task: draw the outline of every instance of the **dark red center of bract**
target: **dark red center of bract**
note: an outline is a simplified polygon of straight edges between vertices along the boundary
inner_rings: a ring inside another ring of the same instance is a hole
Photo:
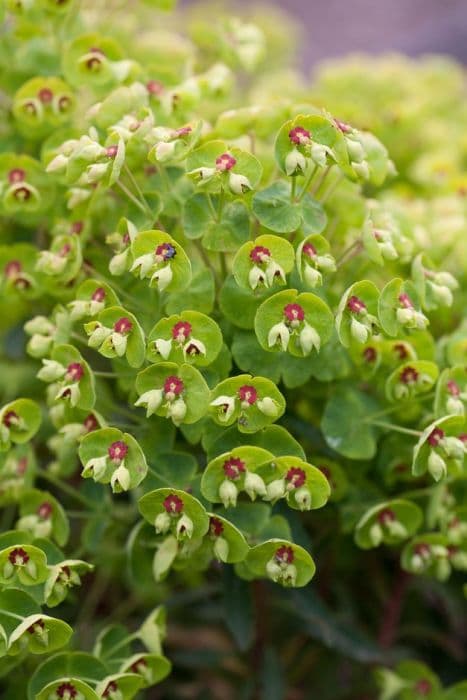
[[[37,94],[37,95],[39,99],[43,104],[47,104],[51,102],[53,98],[53,93],[51,89],[47,88],[42,88]]]
[[[417,382],[419,375],[418,371],[413,367],[409,366],[404,368],[400,374],[399,378],[401,383],[406,384],[413,384]]]
[[[38,620],[27,628],[27,632],[30,634],[34,634],[38,632],[38,629],[43,630],[45,629],[45,624],[43,620]]]
[[[305,482],[306,478],[306,474],[304,470],[300,468],[296,467],[291,467],[288,471],[285,477],[286,481],[287,481],[295,488],[300,488]]]
[[[406,293],[401,293],[398,298],[399,302],[403,308],[409,309],[413,309],[414,307],[412,302],[409,297]]]
[[[28,458],[26,457],[22,457],[17,461],[16,471],[18,475],[23,475],[26,471],[28,467]]]
[[[296,321],[300,321],[300,322],[304,320],[305,314],[303,307],[298,304],[294,303],[290,303],[285,306],[283,310],[283,313],[287,320],[291,322]]]
[[[186,127],[182,127],[175,130],[174,133],[176,137],[181,137],[186,136],[192,132],[192,127],[188,126],[184,126]]]
[[[28,200],[30,198],[31,194],[30,190],[26,187],[22,186],[17,188],[14,192],[14,197],[19,200],[24,201]]]
[[[24,181],[26,177],[26,174],[24,170],[20,168],[13,168],[8,174],[8,179],[11,185],[12,184],[13,184]]]
[[[161,256],[164,260],[168,260],[174,258],[176,254],[176,249],[169,243],[164,243],[156,247],[155,252],[156,256]]]
[[[400,359],[404,359],[408,357],[408,351],[406,345],[403,343],[395,343],[393,347],[394,350]]]
[[[83,422],[83,424],[87,432],[90,432],[97,429],[98,427],[98,422],[94,414],[90,413],[85,419]]]
[[[173,326],[172,331],[172,335],[173,339],[180,341],[178,342],[183,342],[189,337],[192,332],[192,327],[190,323],[183,321],[179,321]]]
[[[421,543],[416,544],[414,547],[414,553],[420,556],[424,557],[428,556],[431,552],[431,548],[429,544],[421,542]]]
[[[439,428],[435,428],[429,435],[427,439],[427,442],[433,447],[437,447],[442,439],[446,436],[443,430]]]
[[[249,255],[250,259],[256,263],[263,263],[267,262],[267,259],[271,257],[271,253],[269,249],[263,246],[255,246],[251,251]]]
[[[393,510],[389,509],[390,508],[385,508],[378,514],[377,518],[378,522],[382,525],[385,525],[396,520],[396,516]]]
[[[56,690],[57,697],[62,698],[67,696],[71,698],[77,697],[78,693],[75,687],[70,682],[66,682],[58,686]]]
[[[19,417],[17,413],[13,411],[7,411],[3,417],[3,424],[8,428],[17,425],[19,421]]]
[[[147,663],[144,658],[141,658],[133,663],[129,669],[135,673],[140,673],[140,670],[147,667]]]
[[[165,380],[163,389],[165,393],[172,393],[176,395],[180,395],[184,390],[184,385],[183,381],[176,376],[170,376]]]
[[[366,305],[361,299],[354,295],[348,299],[347,303],[347,307],[350,312],[357,314],[362,312],[366,310]]]
[[[58,107],[61,112],[62,112],[66,111],[69,107],[71,103],[71,99],[68,96],[64,95],[59,98],[58,103]]]
[[[121,441],[115,441],[109,446],[108,450],[108,454],[111,460],[115,462],[119,462],[123,460],[126,456],[128,452],[128,446],[125,442]]]
[[[177,514],[183,511],[184,505],[183,501],[180,497],[175,494],[170,494],[165,498],[163,502],[163,506],[167,513],[172,514]]]
[[[51,517],[53,510],[52,504],[46,501],[41,504],[40,505],[37,510],[37,514],[40,518],[45,520]]]
[[[219,536],[223,534],[224,528],[223,524],[220,520],[220,519],[215,517],[211,517],[210,520],[210,533],[214,536],[218,537]]]
[[[112,681],[110,682],[109,682],[104,691],[102,697],[109,697],[110,693],[114,693],[118,690],[118,686],[116,682]]]
[[[291,564],[294,560],[294,553],[292,547],[284,545],[277,549],[274,556],[276,560],[280,563]]]
[[[427,679],[421,679],[416,683],[415,688],[415,690],[419,695],[426,696],[430,694],[432,689],[432,685],[430,681]]]
[[[323,474],[327,479],[329,482],[331,478],[331,471],[328,466],[324,465],[319,465],[318,468]]]
[[[15,278],[21,273],[22,269],[22,264],[16,260],[12,260],[7,263],[4,268],[4,276],[10,279]]]
[[[115,332],[125,335],[129,334],[132,330],[133,324],[130,319],[126,317],[122,317],[114,323],[113,328]]]
[[[234,480],[237,480],[245,470],[245,462],[240,459],[241,458],[232,457],[224,462],[223,467],[224,472],[227,478]]]
[[[235,165],[237,161],[233,156],[228,153],[224,153],[217,158],[215,162],[216,164],[216,169],[219,171],[228,171],[232,169]]]
[[[309,242],[308,242],[306,243],[305,243],[302,249],[303,254],[307,255],[309,258],[313,258],[317,255],[317,251],[315,247]]]
[[[460,389],[457,383],[453,380],[449,380],[446,384],[446,388],[448,392],[449,393],[453,396],[458,397],[460,394]]]
[[[77,235],[81,233],[84,227],[84,223],[81,221],[76,221],[71,224],[71,233],[76,234],[78,234]]]
[[[348,133],[352,131],[352,127],[348,124],[340,120],[335,118],[334,122],[337,128],[343,133]]]
[[[160,81],[156,80],[149,80],[146,84],[146,88],[148,92],[152,95],[158,96],[164,91],[164,87],[162,83]]]
[[[26,564],[29,560],[29,555],[23,548],[19,547],[14,549],[9,553],[8,557],[11,564],[15,565],[22,564]]]
[[[118,150],[118,146],[116,145],[112,145],[106,148],[106,153],[107,157],[111,158],[115,158],[117,154]]]
[[[301,126],[297,126],[290,130],[288,135],[291,142],[297,145],[303,145],[307,144],[310,140],[311,136],[310,132]]]
[[[377,358],[377,352],[375,348],[370,346],[364,349],[362,353],[363,356],[366,361],[366,362],[371,363],[375,362]]]
[[[257,399],[257,393],[256,389],[252,386],[248,385],[244,385],[239,388],[238,393],[239,398],[242,402],[246,402],[251,405],[255,403]]]
[[[458,438],[463,444],[467,443],[467,433],[463,433],[459,435]]]
[[[76,362],[68,365],[67,370],[66,376],[67,380],[74,382],[79,382],[83,376],[84,372],[84,369],[81,363]]]
[[[103,302],[106,297],[106,293],[104,289],[102,287],[98,287],[94,292],[91,297],[92,301],[101,302]]]

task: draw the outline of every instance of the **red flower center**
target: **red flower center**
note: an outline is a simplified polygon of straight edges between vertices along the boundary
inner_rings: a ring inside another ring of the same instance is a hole
[[[18,566],[24,565],[28,562],[30,557],[26,551],[23,548],[19,547],[14,549],[9,553],[8,558],[11,564]]]
[[[112,681],[108,683],[108,684],[102,695],[102,697],[110,697],[110,693],[113,693],[118,691],[118,686],[116,682]]]
[[[408,352],[406,345],[403,343],[398,343],[394,344],[393,349],[398,356],[401,360],[407,358],[409,353]]]
[[[13,184],[24,181],[26,177],[26,174],[24,170],[20,168],[15,168],[8,172],[8,179],[11,185],[12,184]]]
[[[108,450],[108,454],[110,458],[113,462],[118,463],[122,461],[126,456],[128,452],[128,445],[123,441],[115,441],[109,446]]]
[[[414,307],[412,302],[408,295],[405,293],[401,293],[398,298],[399,302],[403,308],[409,309],[413,309]]]
[[[419,375],[418,371],[413,367],[409,366],[404,368],[400,374],[399,378],[400,382],[407,385],[416,383],[418,379]]]
[[[457,383],[453,380],[449,380],[446,384],[446,388],[448,392],[449,393],[453,396],[458,397],[460,394],[460,389]]]
[[[351,313],[358,314],[366,310],[366,304],[358,297],[353,295],[348,299],[347,304],[347,308]]]
[[[60,97],[58,101],[58,105],[59,111],[63,112],[67,110],[70,107],[71,103],[71,99],[67,96],[65,95]]]
[[[427,442],[433,447],[437,447],[442,439],[446,436],[443,430],[439,428],[435,428],[429,435],[427,439]]]
[[[415,686],[415,690],[419,695],[426,696],[430,694],[432,689],[432,685],[430,681],[427,679],[422,679],[418,680]]]
[[[296,467],[291,467],[288,471],[285,477],[286,481],[287,481],[295,488],[300,488],[305,482],[306,478],[306,474],[304,470],[300,468]]]
[[[224,462],[223,467],[224,472],[227,478],[234,480],[239,479],[242,473],[245,472],[245,462],[236,457],[232,457]]]
[[[430,555],[431,553],[431,548],[429,544],[425,543],[422,542],[415,545],[413,550],[415,554],[416,554],[424,558]]]
[[[21,201],[25,201],[29,199],[31,195],[30,191],[27,187],[23,186],[22,187],[18,187],[14,192],[14,197],[19,200]]]
[[[129,334],[132,330],[133,324],[128,317],[122,317],[115,322],[113,328],[115,332],[125,335]]]
[[[37,95],[39,99],[43,104],[47,104],[51,102],[53,98],[53,93],[51,89],[47,88],[42,88],[37,94]]]
[[[90,413],[85,419],[83,422],[83,426],[84,426],[87,432],[90,432],[97,429],[98,427],[98,422],[94,414]]]
[[[176,249],[169,243],[164,243],[156,247],[155,254],[157,257],[161,257],[165,261],[174,258],[176,254]]]
[[[181,394],[184,390],[184,385],[183,381],[176,376],[168,376],[164,383],[163,389],[165,394],[173,394],[177,396]]]
[[[20,419],[18,415],[15,411],[8,411],[4,414],[3,419],[3,424],[8,428],[14,427],[18,425]]]
[[[256,389],[252,386],[248,385],[244,385],[239,388],[238,392],[238,396],[241,401],[252,405],[256,402],[257,398],[257,393]]]
[[[92,301],[101,302],[103,302],[106,297],[106,293],[103,287],[98,287],[94,292],[91,297]]]
[[[217,170],[221,172],[230,171],[235,165],[237,161],[233,156],[228,153],[224,153],[217,158],[215,162]]]
[[[340,120],[335,118],[334,123],[339,130],[343,133],[348,133],[352,131],[352,127],[348,124]]]
[[[12,260],[7,263],[4,268],[4,273],[5,277],[10,278],[8,279],[16,278],[22,270],[22,266],[20,262],[16,260]]]
[[[377,357],[377,352],[375,348],[370,346],[368,347],[367,347],[363,350],[362,354],[364,358],[368,363],[372,363],[376,361]]]
[[[184,505],[183,500],[175,494],[170,494],[165,498],[163,502],[163,506],[166,512],[170,514],[178,514],[183,511]]]
[[[79,235],[82,231],[84,227],[84,223],[81,221],[76,221],[71,224],[71,233]]]
[[[303,307],[298,304],[294,303],[290,303],[285,306],[283,310],[283,314],[289,322],[299,321],[300,322],[304,320],[305,314]]]
[[[73,382],[79,382],[83,376],[84,372],[84,369],[81,363],[76,362],[69,364],[67,368],[66,379]]]
[[[143,669],[147,667],[147,663],[144,658],[140,658],[131,665],[130,670],[134,672],[135,673],[140,673],[141,669]]]
[[[174,133],[175,137],[182,137],[187,135],[191,133],[193,128],[189,126],[185,126],[178,129],[174,130]]]
[[[249,255],[250,259],[254,262],[259,264],[268,262],[271,256],[271,253],[269,249],[263,246],[255,246],[251,251]]]
[[[311,139],[311,133],[301,126],[297,126],[290,130],[288,135],[291,142],[297,145],[305,145],[309,143]]]
[[[44,502],[39,506],[37,510],[37,514],[41,519],[45,520],[50,518],[53,512],[53,508],[50,502],[45,501],[47,502]]]
[[[106,147],[106,153],[107,157],[111,158],[115,158],[117,154],[118,150],[118,146],[116,145],[112,145],[108,147]]]
[[[284,545],[277,549],[274,556],[276,560],[280,563],[287,564],[291,564],[294,560],[294,553],[292,547]]]
[[[308,243],[305,243],[302,249],[302,253],[306,255],[310,258],[314,258],[317,254],[317,250],[310,242],[306,242]]]
[[[380,512],[377,517],[378,522],[383,526],[395,521],[396,520],[396,516],[393,510],[389,509],[390,508],[386,508],[381,511]]]
[[[214,517],[210,517],[210,532],[213,536],[218,537],[223,534],[224,528],[223,523],[221,522],[219,518]]]
[[[164,91],[164,87],[162,83],[160,81],[156,80],[149,80],[146,84],[146,88],[148,92],[152,95],[159,96]]]
[[[45,624],[43,620],[38,620],[27,628],[27,632],[30,634],[34,634],[40,631],[45,629]]]
[[[56,692],[57,697],[62,698],[77,698],[78,692],[74,685],[68,682],[66,682],[61,684],[61,685],[57,687]]]
[[[172,331],[172,336],[176,341],[181,342],[185,342],[192,332],[192,327],[190,323],[183,321],[179,321],[173,326]]]

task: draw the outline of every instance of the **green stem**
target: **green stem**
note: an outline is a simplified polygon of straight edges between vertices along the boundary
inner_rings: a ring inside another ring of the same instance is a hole
[[[398,432],[419,437],[422,435],[422,431],[418,431],[393,424],[380,421],[370,421],[372,425],[379,427],[384,428]]]
[[[0,615],[2,615],[13,618],[19,620],[23,621],[26,618],[22,616],[15,614],[8,610],[0,609]]]
[[[291,181],[292,179],[291,186],[290,201],[294,203],[296,195],[297,177],[296,176],[292,176]]]
[[[309,173],[306,177],[300,193],[297,198],[297,202],[300,202],[308,190],[314,177],[318,171],[318,167],[315,163],[311,169]]]
[[[220,223],[225,202],[225,195],[223,187],[220,192],[219,197],[218,207],[216,219],[217,222]]]
[[[341,255],[336,262],[336,265],[339,266],[359,253],[362,249],[362,243],[360,238],[359,238],[351,244]]]
[[[208,256],[207,253],[202,244],[200,240],[194,240],[194,244],[201,258],[205,264],[211,271],[213,274],[215,282],[217,288],[219,288],[221,283],[218,273]]]
[[[95,512],[99,508],[99,504],[93,502],[88,499],[76,489],[71,486],[58,477],[48,471],[41,468],[36,469],[37,475],[49,482],[78,502],[84,505],[91,510]]]
[[[124,193],[144,214],[148,213],[145,206],[136,198],[133,194],[121,181],[122,180],[117,180],[116,184]]]
[[[226,257],[225,253],[221,252],[219,254],[219,259],[221,271],[222,278],[225,280],[228,274]]]
[[[372,422],[374,418],[378,418],[392,413],[400,410],[400,405],[397,404],[390,407],[374,413],[367,416],[364,420],[364,422]],[[418,401],[424,401],[432,398],[435,396],[435,392],[431,392],[424,396],[415,398],[408,402],[407,401],[407,405],[413,404]]]
[[[93,370],[93,374],[98,377],[111,378],[128,378],[133,377],[136,375],[133,373],[121,373],[102,371]]]
[[[108,650],[107,650],[103,656],[103,658],[111,658],[114,653],[119,649],[123,647],[138,637],[137,633],[133,633],[126,636]]]
[[[125,162],[124,167],[125,173],[126,173],[136,191],[142,203],[145,207],[149,215],[152,216],[152,213],[149,205],[136,179],[127,164]]]
[[[325,204],[326,202],[337,187],[341,182],[344,177],[343,173],[340,173],[336,178],[332,184],[331,184],[323,195],[319,200],[321,204]]]
[[[312,189],[310,193],[312,196],[316,194],[324,182],[331,169],[334,165],[327,165],[323,170],[320,176],[317,180]]]

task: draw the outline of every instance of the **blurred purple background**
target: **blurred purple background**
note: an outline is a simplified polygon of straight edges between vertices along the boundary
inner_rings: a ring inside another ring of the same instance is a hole
[[[342,55],[357,51],[374,53],[396,51],[412,55],[424,53],[447,53],[467,64],[467,0],[274,0],[262,0],[261,5],[276,5],[292,14],[302,24],[307,40],[302,51],[303,68],[309,68],[319,59]],[[228,4],[232,8],[254,4],[254,0],[237,0]],[[185,4],[192,4],[197,0],[185,0]]]

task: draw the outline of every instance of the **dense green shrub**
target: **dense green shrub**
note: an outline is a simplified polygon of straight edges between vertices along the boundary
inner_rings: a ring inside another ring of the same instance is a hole
[[[286,19],[258,12],[258,22],[219,16],[217,5],[166,16],[171,0],[130,4],[7,0],[1,3],[0,86],[0,281],[2,334],[0,436],[0,682],[5,700],[172,698],[289,698],[413,700],[465,700],[467,691],[461,664],[467,657],[462,617],[467,551],[466,471],[467,327],[464,319],[466,151],[463,69],[444,59],[354,58],[322,66],[311,85],[288,67],[294,29]]]

